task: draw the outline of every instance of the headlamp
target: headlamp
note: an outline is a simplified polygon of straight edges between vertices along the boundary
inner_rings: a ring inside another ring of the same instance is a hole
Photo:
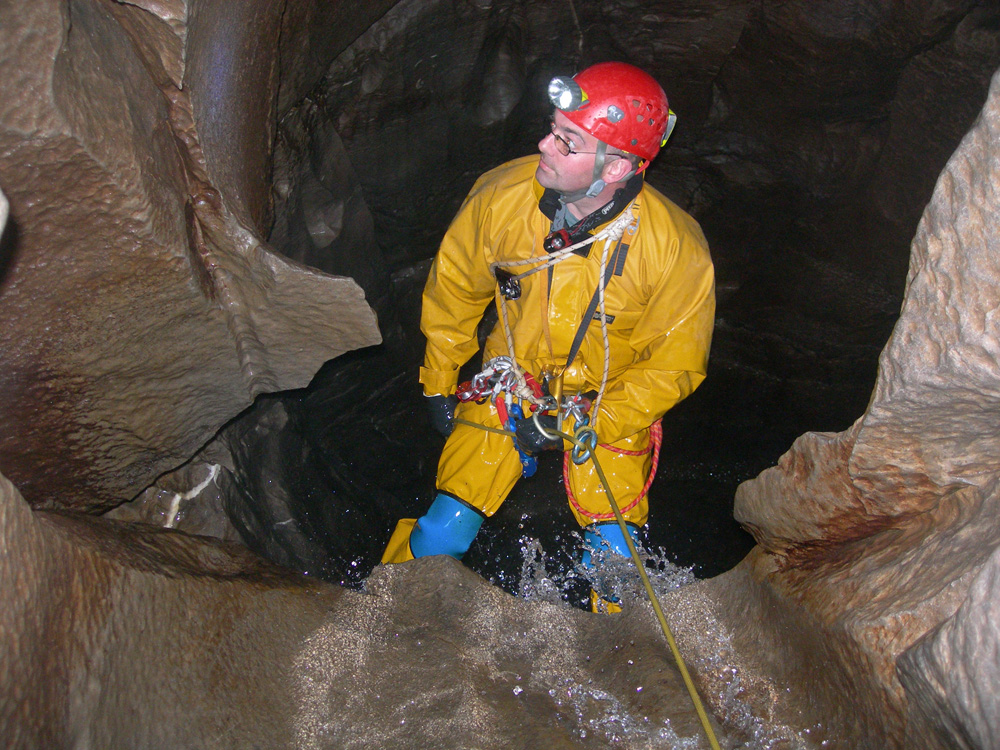
[[[550,82],[548,88],[549,98],[554,107],[562,111],[573,111],[579,108],[585,100],[586,96],[578,84],[571,77],[563,76],[556,76]]]

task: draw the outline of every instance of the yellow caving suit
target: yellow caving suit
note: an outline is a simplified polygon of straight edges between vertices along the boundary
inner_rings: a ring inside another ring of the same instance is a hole
[[[604,294],[610,353],[609,377],[595,425],[600,442],[639,452],[649,447],[649,426],[693,391],[705,377],[714,319],[714,272],[706,241],[696,221],[649,185],[644,185],[632,205],[639,218],[636,234],[622,239],[628,246],[623,267],[614,272]],[[543,189],[533,178],[539,157],[529,156],[506,163],[479,178],[445,235],[424,289],[421,328],[428,342],[420,378],[426,396],[455,394],[459,368],[478,350],[477,327],[486,307],[499,292],[489,264],[532,257],[547,258],[542,245],[552,223],[538,208]],[[521,279],[521,297],[506,303],[517,363],[538,378],[545,368],[562,368],[598,284],[605,240],[593,243],[585,257],[573,254],[550,269]],[[521,465],[512,438],[458,423],[444,446],[438,469],[437,488],[491,515],[498,509],[521,474]],[[598,447],[598,458],[622,510],[630,506],[644,484],[652,461],[649,453],[625,456]],[[600,389],[604,367],[604,347],[599,319],[593,319],[563,382],[564,395]],[[570,466],[570,487],[578,502],[571,508],[581,526],[614,517],[591,461]],[[501,427],[493,404],[460,403],[456,416],[483,425]],[[484,360],[509,353],[501,320],[493,329],[485,345]],[[641,527],[648,518],[645,499],[624,512],[625,519]],[[506,269],[519,274],[531,266]]]

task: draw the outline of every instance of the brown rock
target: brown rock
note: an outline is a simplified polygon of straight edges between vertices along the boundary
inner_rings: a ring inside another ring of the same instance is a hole
[[[0,174],[11,205],[0,288],[0,356],[5,364],[0,376],[0,462],[32,504],[102,510],[135,495],[161,473],[182,463],[259,393],[304,386],[324,360],[380,340],[375,319],[355,282],[318,273],[272,254],[259,238],[268,221],[270,148],[274,132],[280,4],[264,0],[241,3],[153,3],[55,2],[5,3],[0,10],[0,76],[6,93],[0,102]]]
[[[507,595],[446,555],[378,569],[363,592],[346,591],[274,568],[238,546],[65,511],[32,511],[8,481],[0,475],[0,645],[0,734],[8,748],[131,747],[170,748],[510,747],[643,748],[706,747],[697,717],[649,609],[639,606],[621,617],[603,617]]]
[[[907,738],[909,745],[917,746],[924,737],[936,735],[946,739],[952,748],[985,748],[994,746],[1000,725],[1000,692],[995,689],[1000,683],[1000,645],[996,624],[1000,615],[1000,585],[998,553],[994,553],[969,589],[967,597],[953,617],[928,634],[900,656],[897,662],[898,676],[905,689],[909,708]]]
[[[342,593],[270,566],[237,545],[211,542],[138,524],[123,524],[75,514],[33,512],[7,480],[0,476],[0,587],[5,605],[0,609],[0,643],[4,644],[0,678],[0,732],[9,748],[116,747],[289,747],[295,706],[290,669],[302,640],[321,624]]]

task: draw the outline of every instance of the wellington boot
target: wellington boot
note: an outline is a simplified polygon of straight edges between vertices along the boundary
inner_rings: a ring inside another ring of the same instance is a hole
[[[622,607],[620,601],[607,598],[602,596],[596,591],[591,588],[590,602],[591,612],[601,614],[613,614],[622,612]]]
[[[388,543],[381,560],[382,564],[407,562],[414,559],[409,543],[410,535],[418,519],[400,519]]]

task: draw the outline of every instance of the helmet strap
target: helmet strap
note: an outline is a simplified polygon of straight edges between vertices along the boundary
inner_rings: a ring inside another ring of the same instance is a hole
[[[552,230],[568,229],[568,236],[562,247],[574,244],[591,236],[590,232],[600,225],[608,222],[618,216],[639,194],[643,186],[643,178],[635,174],[623,187],[618,189],[608,203],[571,225],[568,220],[570,216],[566,210],[566,200],[554,190],[546,189],[539,203],[539,210],[552,221]],[[586,257],[590,245],[585,248],[574,252]],[[546,248],[547,253],[560,248]]]
[[[586,190],[582,190],[560,194],[560,197],[563,203],[573,203],[585,197],[593,198],[601,193],[607,185],[601,177],[606,161],[607,144],[602,141],[598,141],[595,152],[595,161],[592,173],[592,183]]]
[[[607,144],[602,141],[598,141],[595,154],[595,161],[592,176],[592,182],[585,195],[592,198],[597,196],[605,188],[606,184],[602,177],[603,169],[606,163],[606,156]]]

